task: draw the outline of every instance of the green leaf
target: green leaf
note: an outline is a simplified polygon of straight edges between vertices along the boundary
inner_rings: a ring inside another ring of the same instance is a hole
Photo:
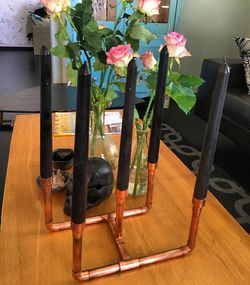
[[[106,64],[106,61],[107,57],[105,51],[101,50],[100,52],[98,52],[97,56],[98,54],[98,59],[99,59],[101,63]]]
[[[110,102],[114,100],[114,99],[118,97],[118,94],[113,90],[109,88],[106,92],[106,95],[105,93],[107,101],[111,101]]]
[[[179,72],[172,72],[169,77],[170,80],[174,82],[178,82],[179,79],[181,75]]]
[[[134,108],[134,120],[136,120],[136,121],[140,119],[139,116],[139,114],[136,108]],[[140,127],[142,125],[140,122]]]
[[[65,35],[65,31],[59,26],[60,27],[58,31],[55,35],[56,41],[57,39],[58,44],[62,44],[64,42],[68,39],[66,33]]]
[[[117,44],[122,45],[123,44],[123,40],[119,37],[116,37]]]
[[[157,72],[153,72],[146,78],[146,82],[149,89],[154,90],[156,89],[157,79],[158,74]]]
[[[136,25],[132,27],[130,33],[130,37],[137,40],[141,40],[145,43],[147,44],[151,41],[157,38],[156,35],[151,32],[143,26],[141,25]]]
[[[81,27],[89,22],[92,17],[93,13],[92,0],[83,0],[82,3],[78,3],[75,7],[74,20],[78,19],[78,23],[81,23]]]
[[[120,82],[118,81],[113,83],[118,87],[121,92],[125,92],[125,88],[126,84],[125,82]]]
[[[126,36],[126,41],[131,44],[131,48],[135,51],[138,51],[139,47],[139,40],[134,39],[129,36]]]
[[[109,50],[113,47],[117,46],[118,44],[116,40],[113,35],[112,35],[105,37],[105,39],[107,50]]]
[[[92,0],[83,0],[82,3],[78,3],[75,7],[70,10],[70,14],[67,14],[67,17],[71,17],[72,20],[75,26],[78,31],[77,35],[77,39],[80,41],[82,41],[83,37],[82,32],[82,28],[92,19],[93,15]]]
[[[78,73],[76,69],[75,71],[72,67],[71,61],[67,66],[67,70],[68,78],[71,83],[71,85],[76,87],[77,85],[77,79]]]
[[[59,45],[55,47],[50,49],[51,54],[58,57],[68,57],[68,51],[66,47],[66,46]]]
[[[102,40],[99,28],[97,23],[95,20],[91,19],[88,23],[88,24],[83,27],[82,30],[84,39],[88,47],[97,51],[100,51],[102,47]]]
[[[181,110],[187,114],[188,114],[195,104],[196,102],[196,96],[191,88],[177,84],[173,82],[171,82],[167,87],[166,91],[167,95],[173,99],[177,104]]]
[[[204,80],[199,77],[198,77],[191,75],[187,75],[181,74],[178,80],[178,84],[179,83],[192,88],[195,89],[197,88],[204,83]]]
[[[68,45],[66,47],[68,56],[71,60],[72,66],[72,68],[76,70],[80,68],[81,62],[80,58],[81,54],[81,51],[79,46],[77,42],[73,43],[68,43]]]
[[[104,70],[104,66],[105,67],[103,63],[98,59],[100,58],[96,58],[95,60],[94,67],[95,72],[96,71],[100,71]]]
[[[100,35],[102,36],[106,36],[111,34],[114,32],[110,29],[105,27],[106,28],[99,29]]]
[[[74,58],[79,58],[80,56],[80,48],[77,42],[73,43],[68,43],[68,45],[66,47],[68,55],[71,59]]]

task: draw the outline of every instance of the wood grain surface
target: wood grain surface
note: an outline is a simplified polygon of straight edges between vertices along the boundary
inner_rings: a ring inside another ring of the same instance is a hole
[[[76,284],[77,282],[71,277],[72,259],[72,235],[70,230],[56,233],[49,233],[44,226],[43,193],[36,185],[35,181],[39,173],[39,115],[22,115],[17,117],[12,138],[5,190],[0,238],[0,285],[7,285],[35,285],[39,284],[43,285]],[[249,284],[250,276],[250,241],[249,237],[230,215],[213,196],[209,193],[206,205],[202,213],[196,248],[189,256],[149,266],[136,270],[90,281],[90,284],[114,285],[127,284],[133,285],[166,284],[174,285],[183,284],[207,284],[244,285]],[[153,208],[147,215],[126,219],[124,223],[124,236],[132,257],[143,256],[178,247],[186,243],[190,221],[192,206],[191,202],[195,177],[183,164],[163,143],[156,177]],[[111,237],[108,226],[104,224],[86,226],[83,239],[83,268],[88,269],[94,267],[111,264],[118,261],[119,257]],[[63,214],[64,193],[54,193],[53,197],[54,221],[65,221],[69,218]],[[114,211],[115,202],[113,195],[98,207],[89,211],[88,216]],[[73,137],[54,137],[54,147],[73,147]],[[126,204],[127,209],[144,203],[144,198],[136,199],[129,197]]]

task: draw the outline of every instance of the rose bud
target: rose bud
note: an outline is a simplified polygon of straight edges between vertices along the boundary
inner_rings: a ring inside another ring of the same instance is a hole
[[[139,0],[138,3],[138,9],[143,13],[150,17],[154,15],[158,15],[159,13],[159,7],[161,3],[161,1],[159,0]]]
[[[153,53],[151,51],[147,51],[141,56],[140,57],[140,58],[145,68],[146,69],[151,70],[155,66],[157,62],[155,58],[154,57]]]

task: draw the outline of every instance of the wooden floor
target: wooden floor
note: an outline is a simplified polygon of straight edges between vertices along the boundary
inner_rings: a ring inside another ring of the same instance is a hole
[[[72,236],[70,231],[51,234],[44,228],[43,197],[41,190],[36,187],[35,180],[39,173],[39,115],[28,116],[19,116],[15,125],[11,147],[6,184],[0,239],[0,284],[43,285],[76,284],[71,275]],[[207,284],[244,285],[249,284],[250,276],[250,238],[213,196],[209,193],[206,205],[201,216],[200,229],[196,247],[192,254],[186,257],[128,272],[94,280],[88,284],[116,284],[146,285]],[[124,222],[124,234],[130,253],[133,257],[147,255],[178,247],[186,243],[191,213],[191,201],[195,177],[174,155],[163,143],[155,183],[155,191],[153,208],[151,212],[145,216],[130,218]],[[106,224],[89,226],[85,229],[83,245],[83,267],[88,268],[110,264],[118,261],[118,255]],[[54,195],[55,220],[68,220],[62,211],[64,199],[62,192]],[[114,196],[96,208],[88,212],[90,216],[98,213],[114,211]],[[61,147],[72,147],[73,141],[71,137],[58,138],[54,139],[54,148]],[[130,197],[127,201],[127,208],[143,203],[142,198],[135,200]]]

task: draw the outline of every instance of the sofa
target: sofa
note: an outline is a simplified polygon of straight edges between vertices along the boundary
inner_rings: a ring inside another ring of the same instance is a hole
[[[242,147],[250,154],[250,95],[248,95],[248,91],[246,83],[244,70],[241,59],[228,59],[227,61],[230,68],[230,74],[228,87],[226,95],[221,124],[220,131],[236,143]],[[215,86],[217,72],[221,65],[223,59],[204,59],[202,66],[201,76],[206,82],[198,89],[197,96],[197,103],[195,109],[195,114],[202,118],[203,120],[207,121],[208,117],[212,94]]]

